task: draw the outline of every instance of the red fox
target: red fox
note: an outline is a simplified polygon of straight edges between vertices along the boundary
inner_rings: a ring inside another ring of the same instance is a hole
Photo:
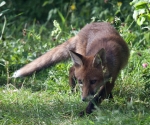
[[[98,23],[91,23],[82,28],[78,34],[60,45],[54,48],[32,62],[26,65],[22,68],[18,70],[14,73],[13,77],[20,77],[30,75],[40,70],[53,65],[63,60],[67,60],[70,56],[74,64],[70,69],[69,74],[69,80],[72,91],[74,89],[77,81],[80,86],[81,90],[81,95],[82,101],[89,101],[88,105],[84,111],[80,112],[80,116],[86,114],[91,114],[95,104],[101,103],[102,100],[106,98],[113,98],[111,91],[114,87],[115,81],[117,77],[120,70],[125,67],[128,61],[129,55],[129,49],[126,43],[119,34],[109,23],[105,22],[100,22]]]

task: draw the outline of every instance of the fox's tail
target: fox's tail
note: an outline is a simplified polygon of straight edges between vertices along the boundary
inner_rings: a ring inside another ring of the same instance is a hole
[[[74,37],[72,38],[60,45],[54,48],[43,55],[39,57],[32,62],[26,65],[20,69],[15,72],[14,73],[12,77],[16,78],[19,77],[30,75],[35,72],[52,65],[63,60],[67,59],[69,56],[69,51],[67,50],[73,50],[75,49],[75,45],[74,40],[75,42]]]

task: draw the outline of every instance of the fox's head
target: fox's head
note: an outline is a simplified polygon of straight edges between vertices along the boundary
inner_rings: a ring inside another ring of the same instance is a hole
[[[72,59],[74,63],[74,67],[75,69],[74,74],[80,86],[81,90],[81,95],[82,101],[87,101],[94,97],[94,96],[100,88],[103,84],[104,86],[104,72],[106,65],[106,60],[105,51],[106,50],[102,49],[100,51],[93,56],[84,56],[80,54],[76,53],[72,51],[70,51],[70,54]]]

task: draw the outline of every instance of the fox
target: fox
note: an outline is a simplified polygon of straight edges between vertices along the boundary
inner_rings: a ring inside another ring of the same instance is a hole
[[[81,116],[92,113],[95,108],[95,105],[97,105],[105,99],[109,98],[113,98],[112,91],[115,85],[116,80],[120,71],[127,65],[130,53],[127,43],[123,39],[116,29],[108,22],[94,22],[85,25],[76,35],[70,38],[61,44],[53,48],[49,51],[44,54],[18,70],[14,72],[12,78],[23,77],[28,76],[39,71],[54,65],[60,62],[71,58],[73,64],[69,71],[69,82],[72,92],[73,92],[77,84],[80,86],[81,94],[81,101],[89,102],[86,108],[78,114]]]

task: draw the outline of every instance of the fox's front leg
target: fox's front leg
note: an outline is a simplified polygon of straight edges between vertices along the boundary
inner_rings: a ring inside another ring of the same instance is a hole
[[[114,87],[114,83],[107,82],[105,86],[102,86],[98,94],[91,100],[86,108],[86,110],[79,113],[81,114],[78,115],[82,116],[86,114],[88,114],[92,113],[92,112],[95,108],[94,109],[94,105],[98,105],[97,104],[102,102],[104,99],[109,98],[113,98],[112,92],[111,92]]]
[[[74,75],[74,69],[75,71],[74,67],[71,67],[69,71],[69,82],[71,89],[71,90],[73,93],[76,85],[76,79]]]

